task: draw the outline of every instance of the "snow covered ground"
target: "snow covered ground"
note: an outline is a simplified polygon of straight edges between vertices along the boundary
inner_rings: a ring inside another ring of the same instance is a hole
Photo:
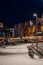
[[[0,52],[9,52],[10,50],[10,53],[12,52],[14,52],[14,53],[14,54],[10,54],[8,53],[9,54],[6,54],[2,55],[4,54],[0,55],[0,65],[43,65],[43,57],[42,59],[36,58],[32,58],[34,59],[30,58],[30,57],[27,52],[27,48],[28,44],[24,45],[21,45],[17,46],[19,45],[15,46],[8,46],[5,48],[0,48]],[[16,55],[15,53],[16,52],[17,52]],[[31,45],[30,43],[29,45]],[[25,54],[25,52],[26,52],[26,53]]]
[[[0,58],[0,65],[43,65],[43,59],[32,59],[27,55],[29,54],[17,54],[15,55],[1,55]]]
[[[32,45],[30,44],[21,44],[23,45],[11,46],[7,46],[5,47],[6,48],[0,47],[0,52],[5,53],[27,53],[28,51],[27,45],[28,46]]]

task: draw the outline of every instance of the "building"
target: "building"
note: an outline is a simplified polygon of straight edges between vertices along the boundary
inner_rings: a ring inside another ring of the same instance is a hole
[[[4,26],[2,22],[0,24],[0,28],[3,28]]]

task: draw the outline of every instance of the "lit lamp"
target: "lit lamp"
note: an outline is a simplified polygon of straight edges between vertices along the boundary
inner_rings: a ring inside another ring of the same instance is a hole
[[[36,24],[37,22],[37,14],[33,14],[34,17],[36,17]]]
[[[36,29],[37,27],[37,17],[38,19],[37,14],[34,13],[33,16],[36,17],[36,25],[35,23]],[[37,29],[36,30],[35,32],[37,32]]]
[[[37,16],[36,12],[35,14],[34,12],[33,16]]]
[[[36,27],[35,30],[36,28],[35,32],[36,34],[37,30],[37,19],[38,17],[36,13],[34,13],[33,16],[36,17],[36,24],[35,25]],[[38,38],[36,43],[37,49],[38,47]]]

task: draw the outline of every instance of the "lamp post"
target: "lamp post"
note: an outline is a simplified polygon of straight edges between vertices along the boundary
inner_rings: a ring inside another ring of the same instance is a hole
[[[37,18],[38,18],[37,14],[34,13],[33,16],[36,17],[36,22],[35,25],[36,27],[35,30],[36,28],[35,32],[37,32]]]
[[[36,34],[37,32],[37,21],[38,17],[36,13],[34,13],[33,16],[36,17],[36,21],[35,28],[36,26],[35,31],[35,35],[38,35]],[[37,38],[36,46],[38,49],[38,40]]]

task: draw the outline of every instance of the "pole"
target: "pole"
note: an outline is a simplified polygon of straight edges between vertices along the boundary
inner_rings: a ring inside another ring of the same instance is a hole
[[[37,22],[38,16],[36,14],[36,31],[35,32],[37,33]],[[36,45],[37,49],[38,47],[38,39],[37,37]],[[37,36],[37,34],[35,35]]]

